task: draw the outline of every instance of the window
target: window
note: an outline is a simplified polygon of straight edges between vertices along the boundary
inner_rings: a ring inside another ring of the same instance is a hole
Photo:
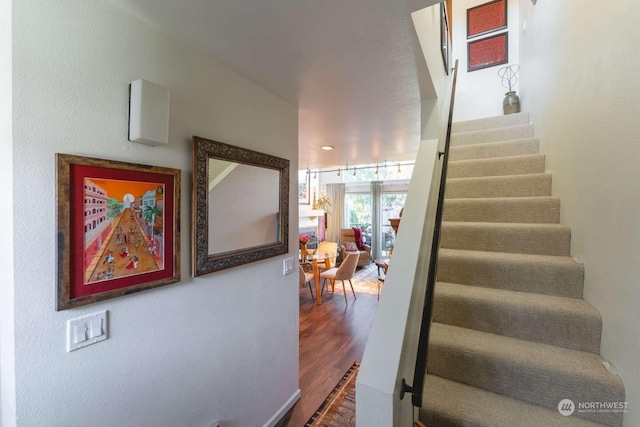
[[[381,249],[384,256],[389,256],[389,251],[395,244],[395,234],[390,224],[389,219],[392,218],[398,218],[400,215],[400,210],[404,207],[406,199],[406,193],[384,193],[382,196],[382,245]]]
[[[346,221],[345,228],[359,227],[363,230],[363,234],[368,245],[371,245],[372,226],[371,215],[371,194],[351,193],[347,193],[345,196]]]

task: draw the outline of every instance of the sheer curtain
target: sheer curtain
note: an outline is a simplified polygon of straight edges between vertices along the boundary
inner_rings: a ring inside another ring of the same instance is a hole
[[[382,208],[382,203],[383,181],[371,181],[371,192],[372,236],[372,259],[378,259],[382,257],[382,225],[381,223],[383,215]]]
[[[332,205],[329,209],[331,211],[327,216],[327,233],[326,240],[332,242],[339,242],[340,238],[340,232],[343,227],[344,221],[345,183],[334,183],[332,184],[326,184],[326,193],[328,198]]]

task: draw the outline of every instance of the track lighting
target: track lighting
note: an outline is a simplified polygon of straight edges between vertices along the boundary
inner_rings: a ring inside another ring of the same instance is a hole
[[[353,177],[357,176],[357,169],[366,170],[374,170],[374,175],[377,176],[380,174],[380,164],[370,165],[363,165],[359,167],[354,166],[350,168],[347,161],[344,168],[340,167],[333,169],[315,169],[313,172],[313,179],[317,179],[317,174],[327,173],[331,173],[336,172],[336,176],[341,176],[343,169],[347,174],[351,169]],[[397,173],[399,174],[402,172],[401,167],[404,166],[410,166],[415,165],[415,162],[410,162],[406,163],[397,163]],[[387,165],[385,160],[385,163],[381,167],[386,171],[388,167],[393,167],[393,164]],[[312,176],[310,168],[307,168],[306,172],[310,180]]]

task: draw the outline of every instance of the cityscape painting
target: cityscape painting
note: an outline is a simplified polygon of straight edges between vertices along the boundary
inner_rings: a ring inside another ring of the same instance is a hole
[[[179,204],[180,170],[59,154],[57,158],[58,168],[58,310],[79,306],[179,281]]]
[[[101,281],[159,270],[163,268],[164,215],[164,187],[163,183],[110,180],[84,177],[84,285]]]

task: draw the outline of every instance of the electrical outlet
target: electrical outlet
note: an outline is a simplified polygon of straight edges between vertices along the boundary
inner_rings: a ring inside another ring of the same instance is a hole
[[[294,258],[285,258],[283,262],[283,275],[287,275],[293,273],[295,265],[294,262]]]

